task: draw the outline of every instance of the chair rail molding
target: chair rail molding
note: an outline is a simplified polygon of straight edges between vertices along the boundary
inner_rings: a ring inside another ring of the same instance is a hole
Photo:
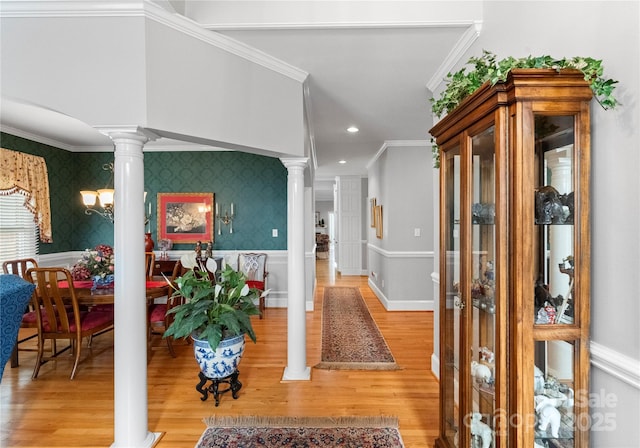
[[[640,360],[632,358],[603,345],[592,341],[590,344],[591,360],[591,364],[618,379],[640,390]]]

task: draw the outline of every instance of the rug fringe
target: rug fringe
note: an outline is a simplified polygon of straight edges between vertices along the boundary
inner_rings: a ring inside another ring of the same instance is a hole
[[[321,362],[313,366],[314,368],[328,370],[373,370],[384,371],[403,370],[397,363],[362,363],[354,362],[350,363],[332,362]]]
[[[209,427],[359,427],[374,428],[385,427],[398,428],[398,416],[350,416],[328,417],[302,417],[280,416],[222,416],[214,415],[202,420]]]

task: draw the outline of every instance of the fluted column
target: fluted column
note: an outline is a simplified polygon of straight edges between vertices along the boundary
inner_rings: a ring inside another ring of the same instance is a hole
[[[287,313],[288,325],[287,348],[288,358],[286,367],[284,371],[283,380],[310,380],[310,369],[306,364],[306,318],[305,295],[305,255],[304,232],[304,171],[307,165],[308,158],[284,158],[280,160],[288,170],[287,225],[288,281],[288,300]]]
[[[114,201],[115,215],[114,225],[115,275],[114,370],[114,442],[112,447],[151,447],[159,436],[148,431],[147,368],[147,318],[144,263],[144,179],[143,147],[148,137],[135,132],[109,132],[109,136],[115,144],[114,179],[115,197]]]

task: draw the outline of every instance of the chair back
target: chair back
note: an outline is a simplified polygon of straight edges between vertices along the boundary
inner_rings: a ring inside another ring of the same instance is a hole
[[[268,274],[266,263],[267,263],[267,254],[263,253],[240,253],[238,256],[238,271],[244,273],[247,277],[247,285],[251,288],[255,288],[261,291],[266,291],[267,287],[266,283]],[[264,295],[261,295],[258,304],[260,312],[260,319],[262,319],[264,314],[266,305]]]
[[[29,268],[26,273],[26,279],[35,285],[33,300],[35,306],[37,326],[41,334],[68,334],[71,338],[75,337],[75,333],[80,330],[80,312],[72,276],[69,270],[59,267]],[[59,287],[59,281],[66,281],[67,285],[63,288]]]
[[[238,271],[243,272],[247,277],[247,281],[265,282],[268,273],[266,268],[267,258],[267,254],[263,253],[240,253],[238,256]]]
[[[145,252],[145,274],[148,279],[150,279],[153,277],[153,273],[155,266],[155,253],[153,252]]]
[[[5,261],[2,265],[3,273],[8,274],[13,274],[25,278],[26,273],[28,269],[38,267],[36,260],[32,258],[25,258],[23,259],[18,259]]]

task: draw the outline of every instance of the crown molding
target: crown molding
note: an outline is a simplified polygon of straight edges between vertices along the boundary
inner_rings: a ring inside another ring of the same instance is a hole
[[[465,53],[478,38],[480,36],[482,28],[482,21],[474,21],[456,43],[443,62],[436,71],[426,85],[430,92],[434,92],[440,84],[444,82],[446,76],[460,60]]]
[[[309,138],[310,152],[310,156],[312,164],[314,171],[318,169],[317,156],[317,149],[315,145],[315,135],[313,125],[313,116],[311,104],[312,102],[308,83],[309,82],[305,81],[303,86],[304,108],[308,138]]]
[[[214,23],[200,24],[204,28],[216,31],[247,31],[270,30],[289,30],[312,29],[367,29],[390,28],[422,28],[468,26],[472,25],[476,22],[467,21],[378,21],[356,22],[290,22],[252,23]]]
[[[0,124],[0,131],[8,134],[46,145],[71,152],[113,152],[113,145],[78,146],[72,145],[50,138],[6,125]]]
[[[168,11],[158,5],[147,0],[135,1],[44,1],[40,0],[30,1],[3,0],[0,5],[0,18],[51,18],[70,17],[74,18],[93,17],[143,17],[149,19],[190,36],[242,58],[302,83],[308,77],[308,73],[254,48],[223,35],[207,29],[189,18]]]
[[[381,147],[373,157],[366,165],[367,171],[387,149],[391,147],[405,147],[428,146],[428,140],[391,140],[389,141],[385,141]]]

